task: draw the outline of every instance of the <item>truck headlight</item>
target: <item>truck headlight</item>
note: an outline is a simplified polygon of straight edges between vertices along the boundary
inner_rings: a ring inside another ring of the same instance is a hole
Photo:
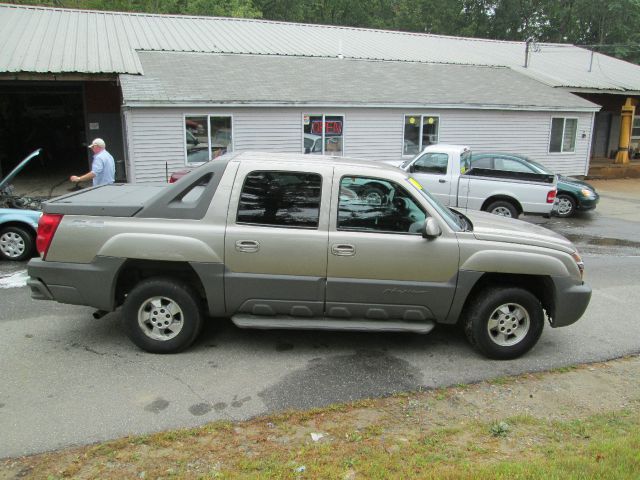
[[[578,251],[574,251],[571,255],[574,260],[576,263],[579,270],[581,279],[583,278],[584,272],[584,263]]]

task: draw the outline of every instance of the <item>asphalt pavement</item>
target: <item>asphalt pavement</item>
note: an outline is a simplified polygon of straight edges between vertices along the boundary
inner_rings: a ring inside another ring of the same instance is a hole
[[[137,350],[122,333],[119,311],[96,321],[90,308],[31,300],[25,281],[25,263],[0,262],[0,321],[3,333],[0,337],[0,457],[24,455],[124,436],[202,424],[216,420],[239,420],[274,411],[318,406],[404,391],[432,388],[619,357],[640,352],[638,317],[640,303],[640,180],[593,181],[603,196],[597,209],[570,219],[525,218],[570,237],[584,255],[587,281],[594,289],[591,303],[584,317],[572,326],[558,329],[546,328],[538,345],[522,358],[506,362],[487,360],[471,349],[457,328],[438,328],[430,335],[326,332],[241,330],[224,320],[208,327],[192,349],[178,355],[153,355]]]

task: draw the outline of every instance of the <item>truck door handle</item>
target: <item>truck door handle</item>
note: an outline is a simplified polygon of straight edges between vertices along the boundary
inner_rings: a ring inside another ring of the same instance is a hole
[[[446,180],[444,179],[439,179],[439,183],[446,183]]]
[[[250,253],[254,253],[259,251],[260,247],[259,242],[252,240],[237,240],[235,243],[235,249],[240,252]]]
[[[355,255],[356,251],[355,246],[348,244],[335,244],[331,246],[331,254],[338,256],[351,256]]]

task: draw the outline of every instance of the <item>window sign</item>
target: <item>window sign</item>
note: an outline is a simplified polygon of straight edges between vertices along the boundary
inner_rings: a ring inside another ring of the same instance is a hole
[[[224,116],[205,115],[201,116],[185,116],[185,140],[186,164],[199,164],[204,163],[225,153],[232,150],[232,125],[230,116]]]
[[[341,156],[343,155],[343,133],[344,117],[341,115],[315,115],[305,114],[303,117],[303,130],[304,134],[303,143],[303,152],[309,154],[323,154]]]
[[[552,118],[551,134],[550,137],[549,152],[553,153],[574,152],[576,143],[577,133],[577,119],[573,118]]]
[[[431,115],[405,115],[404,128],[404,134],[403,155],[415,155],[427,146],[438,142],[438,135],[439,117]]]

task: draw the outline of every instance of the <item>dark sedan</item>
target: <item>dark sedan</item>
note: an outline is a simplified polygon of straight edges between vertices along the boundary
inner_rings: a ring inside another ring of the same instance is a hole
[[[557,174],[558,179],[557,186],[557,204],[554,214],[560,217],[570,217],[578,210],[583,211],[594,209],[600,198],[593,186],[581,180]],[[471,167],[483,168],[510,171],[554,174],[548,168],[522,155],[497,153],[481,153],[472,155]]]

